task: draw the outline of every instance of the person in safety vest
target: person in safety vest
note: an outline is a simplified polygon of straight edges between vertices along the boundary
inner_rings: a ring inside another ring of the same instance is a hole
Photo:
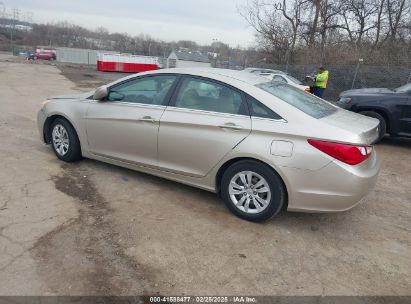
[[[313,94],[321,98],[323,98],[322,97],[327,86],[327,85],[329,74],[328,70],[327,70],[322,66],[320,67],[319,68],[317,73],[315,76],[315,80],[312,91]]]

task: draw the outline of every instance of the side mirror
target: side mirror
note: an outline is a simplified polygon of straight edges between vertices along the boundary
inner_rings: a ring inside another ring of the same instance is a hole
[[[95,94],[94,92],[93,99],[96,100],[102,100],[108,96],[108,91],[107,86],[104,85],[96,89]]]

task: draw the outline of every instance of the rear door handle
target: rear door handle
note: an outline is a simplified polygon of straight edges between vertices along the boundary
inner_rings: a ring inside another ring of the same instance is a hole
[[[138,121],[149,122],[154,123],[158,121],[153,118],[154,117],[149,116],[145,116],[143,117],[137,120],[140,120]]]
[[[217,127],[224,129],[240,130],[244,128],[240,126],[233,123],[225,123],[227,124],[220,125]]]

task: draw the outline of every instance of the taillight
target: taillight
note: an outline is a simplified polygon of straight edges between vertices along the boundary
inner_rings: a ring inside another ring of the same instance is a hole
[[[371,154],[373,150],[373,146],[357,145],[345,144],[325,141],[319,140],[309,139],[308,143],[323,152],[336,159],[348,164],[352,165],[356,165],[366,160]]]

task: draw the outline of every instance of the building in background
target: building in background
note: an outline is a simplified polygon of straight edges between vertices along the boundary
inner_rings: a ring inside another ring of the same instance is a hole
[[[56,47],[56,57],[57,61],[67,63],[85,64],[90,65],[96,65],[99,52],[100,53],[114,53],[116,52],[103,51],[87,49],[72,48],[60,47]]]
[[[210,67],[212,66],[208,56],[202,54],[198,52],[186,51],[172,51],[167,60],[167,66],[168,68],[172,68],[179,67],[177,68],[192,67]]]

